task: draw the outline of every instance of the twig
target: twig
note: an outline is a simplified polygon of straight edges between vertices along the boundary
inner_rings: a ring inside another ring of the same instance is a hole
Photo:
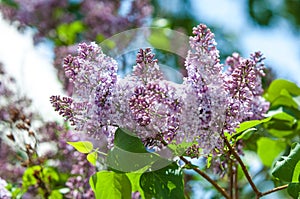
[[[275,192],[285,189],[288,187],[288,184],[285,185],[277,187],[265,192],[261,193],[260,196],[261,197],[272,193]]]
[[[223,136],[222,136],[224,140],[226,145],[232,154],[236,159],[241,166],[242,169],[245,175],[253,190],[256,194],[257,196],[261,195],[261,193],[257,188],[252,179],[245,165],[238,154],[235,150],[235,149],[232,148],[228,140]]]
[[[230,197],[222,187],[221,187],[212,179],[205,173],[198,168],[194,168],[193,166],[193,170],[199,174],[214,186],[226,199],[231,199]],[[189,161],[185,158],[182,156],[180,156],[180,159],[187,165],[192,165],[190,161]]]

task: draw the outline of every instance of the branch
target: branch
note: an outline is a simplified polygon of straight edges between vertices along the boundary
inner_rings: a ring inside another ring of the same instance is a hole
[[[222,187],[221,187],[212,179],[205,173],[198,168],[194,168],[193,166],[193,170],[199,174],[214,186],[218,191],[219,192],[227,199],[230,199],[230,197]],[[180,156],[180,159],[187,165],[192,165],[190,161],[189,161],[185,158],[182,156]]]
[[[223,136],[222,136],[224,140],[226,145],[229,149],[232,154],[236,159],[241,166],[242,169],[245,175],[253,190],[256,194],[258,196],[262,195],[261,194],[261,193],[257,188],[252,179],[245,165],[238,154],[235,149],[233,149],[228,140]]]
[[[288,184],[285,185],[281,186],[280,186],[272,189],[268,191],[264,192],[260,194],[260,197],[263,196],[270,194],[274,192],[276,192],[287,188],[288,186]]]

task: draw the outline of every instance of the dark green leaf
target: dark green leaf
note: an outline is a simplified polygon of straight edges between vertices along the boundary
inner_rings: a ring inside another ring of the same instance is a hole
[[[115,135],[114,144],[114,148],[108,153],[107,160],[110,169],[120,172],[137,172],[135,171],[143,172],[151,167],[153,170],[156,165],[155,163],[159,161],[162,166],[159,168],[161,168],[171,163],[170,161],[166,159],[161,157],[157,154],[148,152],[139,138],[135,136],[129,131],[119,128],[118,128]]]
[[[131,186],[130,182],[128,178],[125,174],[117,173],[116,173],[112,171],[101,171],[91,176],[89,182],[91,187],[95,194],[96,199],[105,199],[109,198],[118,199],[131,199]]]
[[[149,172],[143,173],[140,179],[140,184],[143,190],[144,190],[145,198],[148,199],[152,198],[161,199],[169,198],[176,199],[180,199],[184,198],[183,179],[182,171],[178,166],[176,163],[173,163],[168,166],[158,170],[151,172]]]
[[[108,163],[110,169],[120,172],[134,172],[138,171],[142,172],[146,170],[151,167],[152,164],[160,159],[161,158],[157,155],[153,153],[147,153],[149,152],[143,153],[137,153],[124,150],[116,146],[110,151],[109,152],[107,158],[107,165]]]
[[[291,197],[292,196],[294,199],[298,199],[300,195],[300,183],[289,183],[287,190],[287,191]]]
[[[299,182],[299,177],[300,169],[297,167],[299,167],[300,155],[300,144],[298,143],[294,143],[291,148],[290,152],[288,156],[283,156],[276,162],[272,171],[272,175],[284,181],[291,182]]]
[[[115,134],[114,143],[114,145],[119,147],[119,148],[129,152],[140,153],[146,153],[147,151],[144,146],[140,139],[137,137],[131,132],[125,129],[118,128]]]

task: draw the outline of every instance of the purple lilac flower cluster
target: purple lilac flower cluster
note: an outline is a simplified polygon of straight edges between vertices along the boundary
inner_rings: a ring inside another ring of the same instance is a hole
[[[232,56],[227,58],[226,63],[229,67],[225,76],[225,87],[229,94],[228,102],[228,106],[226,112],[226,118],[225,127],[229,132],[233,132],[236,127],[242,122],[248,120],[263,119],[263,114],[267,111],[269,107],[269,103],[264,100],[261,96],[263,92],[261,81],[261,77],[265,75],[264,70],[264,64],[263,62],[264,58],[261,52],[256,52],[251,55],[249,59],[242,58],[239,54],[235,53]]]
[[[203,155],[213,152],[215,148],[221,149],[223,145],[221,134],[225,131],[232,133],[241,122],[248,120],[261,118],[268,108],[268,103],[260,96],[263,92],[260,79],[263,74],[264,67],[262,54],[258,52],[254,54],[248,59],[241,58],[236,53],[225,62],[229,67],[227,71],[223,72],[223,66],[220,62],[214,35],[205,25],[201,24],[193,29],[194,36],[190,38],[191,49],[188,53],[185,64],[188,75],[184,80],[183,84],[178,84],[165,80],[156,60],[150,49],[140,50],[137,55],[136,63],[131,74],[123,78],[117,77],[117,66],[115,61],[105,55],[95,43],[79,45],[78,56],[74,57],[70,56],[66,57],[64,67],[69,80],[75,83],[74,91],[75,95],[66,103],[57,96],[51,98],[52,104],[59,113],[75,124],[77,130],[89,132],[100,137],[104,135],[111,141],[113,140],[114,132],[117,127],[125,128],[135,133],[144,141],[145,145],[162,147],[162,144],[168,144],[175,140],[177,144],[184,141],[197,143],[192,150],[194,154],[200,147]]]
[[[184,100],[183,116],[181,119],[181,125],[182,131],[186,136],[187,141],[197,141],[198,145],[203,149],[203,154],[212,151],[217,146],[221,149],[221,139],[219,134],[222,131],[225,111],[224,106],[219,106],[226,103],[226,91],[223,85],[223,81],[222,66],[219,62],[219,52],[216,47],[216,43],[213,34],[205,25],[201,24],[193,29],[193,33],[195,36],[190,38],[190,45],[191,49],[188,53],[185,63],[188,75],[184,80],[185,94],[186,96]]]

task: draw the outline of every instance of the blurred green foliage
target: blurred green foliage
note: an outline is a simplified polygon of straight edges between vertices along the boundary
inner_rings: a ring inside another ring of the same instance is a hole
[[[280,1],[264,0],[248,0],[247,2],[249,15],[254,22],[261,26],[268,27],[275,25],[279,22],[278,21],[283,19],[283,20],[287,22],[293,27],[296,32],[300,32],[300,11],[299,13],[300,7],[300,1],[298,0],[284,0]]]

